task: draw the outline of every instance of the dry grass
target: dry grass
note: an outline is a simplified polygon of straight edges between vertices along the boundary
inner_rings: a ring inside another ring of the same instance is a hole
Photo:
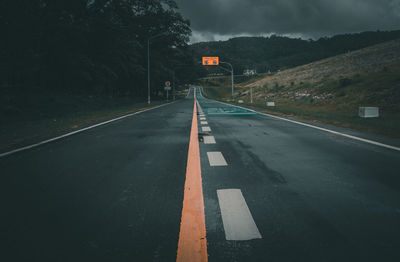
[[[283,71],[256,81],[247,82],[235,87],[235,97],[244,101],[245,105],[252,106],[259,110],[266,110],[270,113],[294,116],[300,118],[327,123],[377,134],[394,137],[400,137],[400,40],[396,40],[337,56]],[[357,116],[359,106],[379,106],[381,116],[376,119],[363,119]],[[208,94],[213,98],[221,100],[229,99],[229,95],[208,89]],[[265,105],[267,101],[273,101],[277,104],[275,108],[267,108]],[[252,88],[254,104],[250,104],[250,88]]]

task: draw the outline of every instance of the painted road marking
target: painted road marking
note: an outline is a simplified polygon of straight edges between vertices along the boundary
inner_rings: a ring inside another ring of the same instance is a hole
[[[202,129],[203,132],[207,132],[211,131],[211,128],[208,126],[203,126]]]
[[[226,240],[232,240],[241,241],[254,239],[258,239],[262,238],[262,237],[255,223],[248,207],[240,189],[225,189],[221,190],[217,190],[217,192],[225,234]]]
[[[206,121],[201,121],[201,125],[207,125],[209,123]]]
[[[207,119],[204,117],[200,117],[200,120],[204,120],[203,121]]]
[[[325,128],[320,127],[305,123],[280,117],[265,113],[263,113],[250,109],[243,107],[230,104],[214,100],[204,98],[200,92],[200,96],[207,100],[213,101],[227,105],[247,110],[256,113],[267,116],[273,118],[293,123],[316,129],[322,131],[345,137],[355,140],[363,142],[382,147],[398,151],[400,151],[400,147],[398,147],[386,144],[371,140],[358,137],[335,131]]]
[[[170,105],[177,102],[176,100],[175,102],[173,102],[157,106],[139,111],[132,113],[119,117],[103,122],[94,125],[81,129],[56,137],[34,144],[6,152],[0,154],[0,157],[2,157],[33,148],[37,147],[41,145],[49,143],[69,136],[88,130],[97,127],[114,122],[115,121],[119,120],[135,115],[149,111],[155,109],[168,105]]]
[[[204,144],[216,144],[216,142],[214,136],[205,136],[203,137],[204,141]]]
[[[226,166],[228,165],[226,161],[221,152],[207,152],[207,154],[209,161],[210,166]]]
[[[184,196],[181,221],[176,262],[181,262],[192,261],[199,262],[208,262],[207,246],[204,207],[204,200],[202,188],[201,168],[198,135],[197,115],[196,108],[196,103],[194,103],[193,115],[192,122],[186,172],[186,177],[184,191]]]

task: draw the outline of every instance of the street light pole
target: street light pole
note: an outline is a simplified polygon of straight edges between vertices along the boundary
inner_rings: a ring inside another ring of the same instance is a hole
[[[172,72],[173,74],[172,87],[173,101],[175,101],[175,71],[173,70]]]
[[[150,104],[150,37],[147,41],[147,70],[148,74],[147,75],[148,91],[148,104]]]
[[[226,62],[219,62],[222,63],[229,65],[231,69],[231,77],[232,93],[232,101],[234,101],[234,74],[233,67],[230,63]]]
[[[147,40],[147,75],[148,93],[148,104],[152,103],[151,102],[150,97],[150,40],[156,38],[160,36],[166,35],[166,32],[165,32],[149,37]]]

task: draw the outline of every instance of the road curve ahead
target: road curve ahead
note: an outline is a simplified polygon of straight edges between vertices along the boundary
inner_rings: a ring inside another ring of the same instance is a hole
[[[263,115],[241,108],[206,99],[200,94],[200,88],[192,89],[187,98],[171,104],[135,115],[36,147],[0,158],[2,205],[0,225],[3,243],[0,261],[177,261],[188,261],[229,261],[400,261],[400,153],[397,151]],[[203,255],[190,256],[190,249]]]

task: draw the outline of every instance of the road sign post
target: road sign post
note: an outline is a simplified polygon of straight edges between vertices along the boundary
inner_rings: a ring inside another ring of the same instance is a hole
[[[231,77],[232,93],[232,101],[234,101],[234,74],[233,67],[230,63],[226,62],[221,62],[219,61],[219,57],[202,57],[202,64],[206,66],[217,66],[221,63],[222,65],[222,63],[226,64],[230,66],[231,70],[225,69],[223,66],[222,68],[231,73]]]
[[[171,85],[170,81],[166,81],[165,84],[164,90],[167,91],[167,102],[169,97],[169,92],[171,89]]]

